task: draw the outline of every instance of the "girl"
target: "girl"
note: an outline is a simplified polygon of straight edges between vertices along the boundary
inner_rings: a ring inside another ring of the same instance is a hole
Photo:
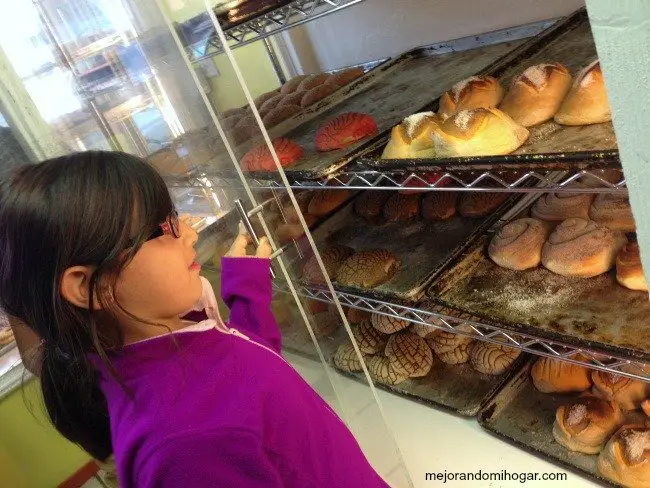
[[[321,398],[301,378],[280,355],[281,336],[270,310],[269,244],[264,240],[254,258],[244,258],[247,239],[240,235],[222,264],[222,295],[231,312],[228,327],[219,319],[214,295],[195,260],[196,232],[179,220],[161,177],[140,159],[123,153],[85,152],[18,169],[0,187],[0,305],[41,337],[41,384],[46,407],[56,429],[100,460],[114,452],[122,487],[296,487],[387,487],[367,462],[350,432]]]

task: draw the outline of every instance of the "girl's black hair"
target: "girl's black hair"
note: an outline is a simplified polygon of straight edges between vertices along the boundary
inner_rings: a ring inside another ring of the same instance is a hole
[[[48,414],[56,429],[69,440],[77,443],[98,460],[105,460],[112,452],[109,420],[106,400],[98,385],[98,374],[89,359],[89,354],[97,354],[119,382],[106,353],[121,344],[122,338],[118,328],[98,319],[97,312],[93,312],[93,296],[103,302],[113,295],[113,288],[120,270],[127,264],[153,230],[169,216],[174,208],[167,189],[159,174],[139,158],[125,153],[93,151],[73,154],[16,169],[0,185],[0,305],[7,313],[24,321],[42,338],[41,353],[42,358],[41,387]],[[62,272],[74,265],[90,265],[96,268],[91,279],[90,310],[74,306],[61,296],[60,283]]]

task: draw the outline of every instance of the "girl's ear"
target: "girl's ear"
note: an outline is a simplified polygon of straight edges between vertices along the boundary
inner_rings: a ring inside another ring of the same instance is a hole
[[[64,270],[61,280],[60,292],[65,300],[74,305],[81,308],[88,309],[90,302],[90,283],[92,275],[95,270],[92,266],[73,266]],[[102,308],[101,304],[95,295],[93,298],[93,308],[97,310]]]

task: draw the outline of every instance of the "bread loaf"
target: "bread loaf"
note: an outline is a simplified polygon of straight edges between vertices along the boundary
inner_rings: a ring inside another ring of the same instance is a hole
[[[591,221],[577,218],[573,218],[564,221],[554,230],[542,248],[542,264],[552,272],[565,276],[573,276],[587,278],[599,275],[606,272],[613,267],[617,254],[626,243],[626,239],[623,234]]]
[[[267,98],[266,97],[265,101],[258,106],[258,111],[267,113],[271,110],[277,107],[280,102],[284,99],[285,95],[277,93]]]
[[[293,93],[297,90],[300,85],[309,75],[299,75],[286,82],[280,89],[280,93],[285,95]]]
[[[566,67],[558,63],[540,64],[528,68],[520,75],[514,78],[510,88],[499,107],[504,112],[510,116],[517,123],[525,127],[535,126],[553,118],[571,87],[571,75]]]
[[[325,82],[327,84],[331,84],[339,86],[344,86],[359,78],[364,75],[365,72],[363,68],[359,67],[354,67],[330,75]]]
[[[618,375],[597,371],[592,371],[593,391],[594,394],[609,401],[613,401],[619,405],[623,410],[633,410],[639,408],[641,404],[646,398],[650,397],[650,383]]]
[[[598,59],[582,70],[576,78],[574,83],[559,109],[554,118],[557,123],[565,125],[585,125],[606,122],[611,120],[611,112],[602,71]]]
[[[628,198],[626,196],[614,194],[599,194],[593,202],[589,210],[589,218],[614,230],[619,230],[625,232],[635,232],[635,224]]]
[[[475,370],[481,373],[493,375],[499,375],[506,371],[519,356],[521,351],[502,344],[497,344],[479,341],[475,341],[470,349],[470,362]]]
[[[281,107],[287,105],[301,106],[302,99],[309,91],[295,91],[295,92],[285,95],[283,99],[278,103],[277,107]]]
[[[366,363],[370,376],[376,381],[388,385],[396,385],[408,379],[408,375],[401,372],[397,372],[391,365],[390,360],[384,356],[377,355],[369,358]]]
[[[522,218],[504,225],[492,239],[488,248],[488,253],[491,259],[498,265],[505,268],[516,270],[523,270],[536,267],[541,263],[542,248],[550,232],[549,226],[540,220],[529,218]]]
[[[376,313],[371,315],[371,322],[374,327],[381,332],[387,334],[393,334],[406,328],[411,324],[407,321],[390,316]]]
[[[315,138],[316,148],[320,151],[327,151],[345,148],[349,145],[359,140],[374,134],[377,132],[377,126],[375,120],[369,115],[353,112],[349,112],[340,115],[326,122],[317,130]]]
[[[458,209],[460,214],[465,217],[478,218],[489,215],[501,206],[507,200],[510,195],[504,192],[464,192],[460,198],[459,208]]]
[[[445,119],[462,110],[481,108],[492,108],[497,106],[501,102],[504,93],[503,89],[497,80],[491,76],[473,76],[457,83],[441,97],[439,104],[439,114]]]
[[[331,246],[321,253],[321,257],[328,276],[332,279],[335,275],[338,269],[345,260],[353,254],[354,250],[346,246]],[[319,267],[315,254],[308,259],[303,268],[302,279],[313,284],[324,284],[325,280],[321,268]]]
[[[454,365],[459,364],[463,364],[468,362],[470,357],[470,351],[474,342],[475,341],[471,340],[460,343],[456,348],[446,352],[436,355],[444,363]]]
[[[598,468],[601,475],[618,485],[633,488],[650,488],[650,428],[637,424],[623,425],[608,441],[598,458]]]
[[[305,90],[309,90],[325,83],[330,75],[325,73],[310,75],[302,80],[298,86],[296,90],[298,91]]]
[[[540,391],[546,393],[551,393],[558,392],[562,393],[569,392],[581,392],[587,390],[591,387],[591,371],[587,368],[576,364],[547,357],[541,357],[536,360],[531,370],[531,377],[536,388]]]
[[[340,369],[350,372],[357,372],[362,370],[361,362],[352,344],[341,344],[337,349],[334,355],[334,364]]]
[[[301,111],[301,107],[294,105],[282,105],[276,107],[271,110],[265,115],[263,117],[263,122],[266,128],[271,128],[279,124],[285,120],[297,114]]]
[[[628,243],[618,254],[616,260],[616,277],[618,282],[625,287],[633,290],[644,291],[648,291],[647,283],[644,274],[641,261],[639,246],[635,241],[634,243]]]
[[[401,222],[416,218],[419,214],[419,209],[420,195],[416,194],[408,194],[394,193],[387,201],[384,208],[384,216],[388,222]]]
[[[241,160],[241,166],[243,171],[276,171],[276,165],[270,150],[265,143],[248,151]],[[279,138],[272,141],[273,146],[280,163],[283,168],[293,166],[304,154],[302,147],[292,140],[287,138]]]
[[[350,190],[344,189],[329,189],[317,192],[312,198],[308,207],[308,212],[313,215],[318,216],[325,216],[348,200],[352,194]]]
[[[360,350],[365,354],[372,354],[383,353],[388,337],[388,335],[382,333],[373,327],[369,321],[364,321],[355,328],[353,330],[353,335],[357,343]]]
[[[388,341],[385,350],[385,354],[388,359],[391,366],[398,374],[404,374],[410,377],[422,377],[428,375],[433,363],[433,355],[425,340],[416,334],[404,333],[391,335]]]
[[[274,90],[276,91],[272,91],[264,93],[260,95],[254,100],[254,104],[258,109],[262,107],[263,106],[265,102],[276,97],[281,94],[279,90]]]
[[[617,404],[592,396],[584,396],[572,400],[557,409],[552,432],[555,439],[558,443],[571,451],[589,454],[596,454],[601,451],[610,437],[624,422],[624,416]]]
[[[433,334],[427,338],[427,342],[435,354],[439,357],[444,354],[451,352],[459,348],[463,344],[467,345],[472,342],[472,338],[467,336],[444,330],[438,330],[438,332]],[[461,332],[470,332],[472,329],[468,326],[463,324],[457,328]],[[429,329],[433,331],[437,329]]]
[[[433,339],[434,336],[441,332],[441,330],[437,328],[427,325],[418,323],[414,323],[411,328],[411,332],[416,334],[425,339]],[[429,344],[430,348],[432,346]]]
[[[381,216],[383,213],[384,206],[386,202],[391,196],[391,192],[387,191],[380,191],[366,190],[356,199],[354,204],[355,212],[360,216],[366,218],[375,218]]]
[[[517,124],[506,114],[495,108],[463,110],[450,117],[438,126],[432,128],[432,134],[436,157],[463,157],[501,155],[509,154],[517,149],[528,139],[529,133],[527,129]]]
[[[561,221],[571,218],[577,218],[588,219],[589,209],[594,198],[594,194],[584,193],[546,193],[536,201],[531,213],[532,216],[541,220],[554,222]]]
[[[351,324],[358,324],[365,321],[370,321],[371,317],[370,312],[353,308],[349,308],[346,315],[349,323]]]
[[[391,279],[399,268],[400,262],[394,254],[384,250],[369,250],[356,253],[345,261],[338,270],[336,274],[336,279],[339,284],[346,286],[351,286],[367,288],[373,288]]]
[[[424,197],[421,204],[421,213],[423,218],[430,221],[445,220],[449,219],[456,214],[456,206],[459,195],[457,192],[453,192],[447,191],[439,192],[433,191],[435,192],[428,192]]]
[[[440,117],[432,112],[424,112],[412,115],[403,120],[403,122],[392,129],[389,141],[382,154],[382,159],[428,158],[435,157],[435,151],[432,138],[433,128],[438,126],[441,122]]]

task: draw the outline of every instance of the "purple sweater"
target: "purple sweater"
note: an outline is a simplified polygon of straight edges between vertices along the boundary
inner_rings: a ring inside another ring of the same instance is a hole
[[[99,363],[100,385],[108,401],[114,450],[120,483],[123,488],[203,488],[214,487],[361,488],[388,487],[369,464],[349,430],[332,410],[280,355],[281,335],[270,310],[271,288],[268,259],[224,258],[222,266],[222,297],[231,310],[229,326],[224,328],[216,319],[208,319],[175,333],[128,345],[112,357],[112,363],[129,391],[130,397]],[[205,280],[203,305],[208,317],[214,316],[216,302],[211,288]]]

